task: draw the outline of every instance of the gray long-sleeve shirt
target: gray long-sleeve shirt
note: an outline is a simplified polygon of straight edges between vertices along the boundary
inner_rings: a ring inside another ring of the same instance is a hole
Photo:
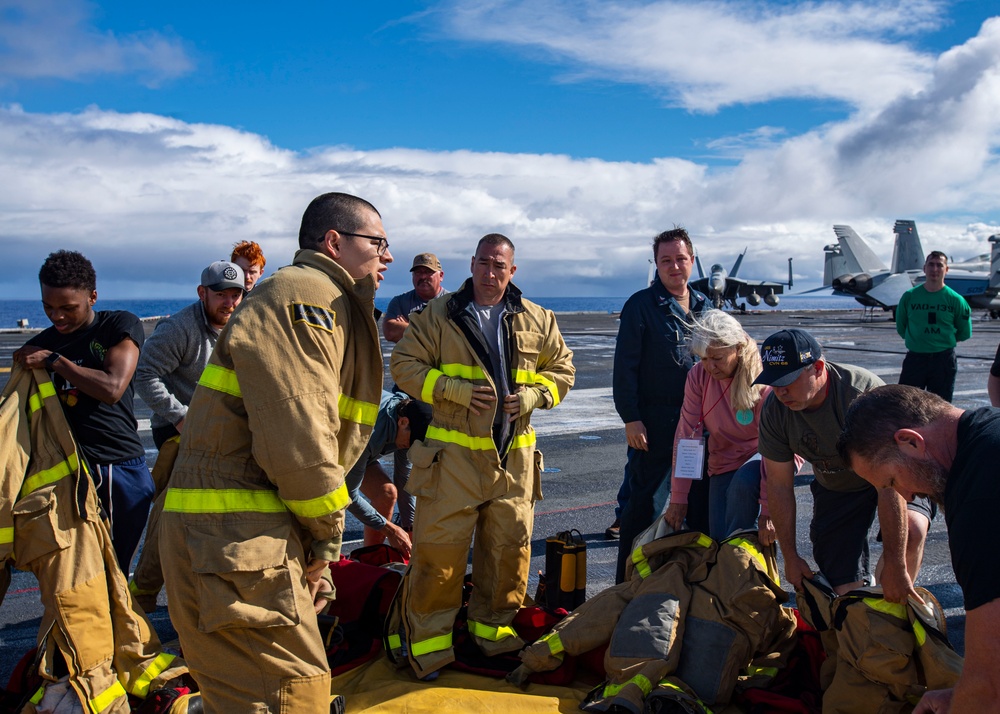
[[[191,397],[216,344],[218,333],[209,325],[201,302],[197,301],[160,322],[145,343],[135,372],[135,390],[152,411],[151,426],[155,428],[177,424],[186,416]]]

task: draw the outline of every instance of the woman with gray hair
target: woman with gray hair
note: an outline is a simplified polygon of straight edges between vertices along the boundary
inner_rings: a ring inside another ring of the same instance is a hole
[[[765,490],[762,486],[762,461],[757,453],[759,416],[770,387],[752,384],[763,368],[757,345],[735,318],[719,310],[710,310],[697,320],[687,341],[688,347],[700,360],[688,374],[681,416],[675,435],[670,504],[664,515],[666,522],[676,530],[681,529],[686,518],[690,527],[703,530],[705,524],[711,538],[722,540],[735,531],[752,528],[757,524],[758,511],[762,510],[759,527],[760,538],[766,544],[774,541],[774,529],[767,511]],[[702,473],[680,473],[677,461],[681,441],[685,441],[683,452],[700,451],[703,457],[707,433],[707,513],[688,513],[688,499],[693,480],[702,478]]]

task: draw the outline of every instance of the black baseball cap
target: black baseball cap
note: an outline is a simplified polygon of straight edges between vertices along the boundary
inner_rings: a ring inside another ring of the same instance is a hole
[[[761,347],[763,370],[753,383],[781,387],[787,386],[797,379],[804,369],[822,358],[822,348],[812,335],[802,329],[792,328],[774,333],[765,339]]]

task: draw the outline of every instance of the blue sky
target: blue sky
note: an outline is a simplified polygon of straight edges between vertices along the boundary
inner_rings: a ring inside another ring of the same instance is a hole
[[[779,278],[793,255],[798,285],[817,285],[822,277],[822,246],[833,241],[833,223],[850,223],[888,261],[895,218],[915,218],[925,245],[963,257],[987,251],[986,237],[1000,231],[1000,22],[979,2],[567,2],[193,3],[0,0],[0,183],[0,240],[8,265],[0,297],[33,297],[37,267],[51,249],[74,248],[92,256],[107,297],[176,297],[191,294],[200,268],[246,237],[262,243],[272,268],[290,262],[301,211],[312,196],[331,189],[359,193],[381,208],[396,260],[381,296],[407,289],[412,254],[431,249],[441,256],[451,285],[465,277],[474,243],[486,231],[506,232],[518,245],[519,283],[529,295],[626,295],[643,283],[650,237],[676,223],[688,227],[706,263],[731,261],[748,245],[745,276]]]

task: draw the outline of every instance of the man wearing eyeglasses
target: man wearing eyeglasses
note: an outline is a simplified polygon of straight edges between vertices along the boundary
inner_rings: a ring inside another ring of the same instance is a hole
[[[171,615],[185,652],[193,654],[192,674],[202,689],[205,712],[343,712],[343,698],[330,695],[330,671],[315,615],[333,595],[327,564],[339,558],[348,495],[344,470],[358,460],[371,433],[379,407],[383,369],[374,309],[374,294],[392,258],[379,212],[368,202],[344,193],[328,193],[313,199],[303,216],[294,262],[254,288],[254,299],[243,304],[225,327],[191,401],[160,524],[160,549]]]
[[[535,449],[535,434],[529,422],[532,410],[557,407],[574,383],[572,355],[562,338],[553,313],[525,299],[511,281],[516,269],[513,243],[501,234],[490,234],[481,238],[471,265],[472,275],[454,295],[430,302],[411,322],[391,357],[391,374],[402,389],[432,406],[432,421],[423,440],[415,442],[409,452],[413,467],[407,489],[418,498],[413,531],[414,556],[401,588],[405,638],[391,643],[393,657],[402,657],[404,646],[418,678],[428,678],[455,659],[451,635],[460,605],[469,547],[473,543],[473,589],[468,608],[468,630],[481,651],[488,656],[519,650],[525,644],[510,625],[525,597],[530,560],[530,545],[534,502],[540,498],[541,453]]]

